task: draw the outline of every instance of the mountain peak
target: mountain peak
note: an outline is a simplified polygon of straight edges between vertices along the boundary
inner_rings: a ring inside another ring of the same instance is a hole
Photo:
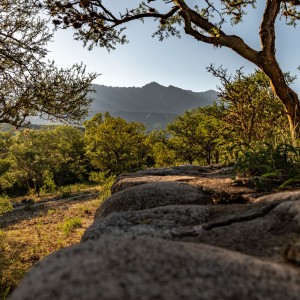
[[[154,81],[149,83],[142,87],[145,88],[149,88],[164,87],[158,83]]]

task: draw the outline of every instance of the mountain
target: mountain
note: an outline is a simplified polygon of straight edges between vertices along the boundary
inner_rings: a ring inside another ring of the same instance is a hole
[[[90,107],[88,118],[90,118],[97,113],[101,112],[103,113],[108,112],[115,117],[122,117],[128,121],[143,122],[148,130],[159,129],[163,129],[178,115],[183,113],[187,110],[201,106],[211,105],[217,98],[219,94],[215,91],[211,90],[204,92],[195,92],[188,90],[184,90],[174,86],[165,87],[155,82],[152,82],[142,87],[112,87],[94,84],[92,86],[95,92],[88,95],[93,100]],[[31,124],[41,125],[54,124],[46,120],[41,119],[38,117],[31,117]]]
[[[91,93],[89,96],[94,99],[91,105],[90,114],[107,111],[111,113],[121,112],[158,113],[163,113],[179,115],[189,109],[201,106],[211,105],[213,101],[217,99],[218,93],[212,90],[205,92],[194,92],[187,90],[185,90],[172,86],[165,87],[155,82],[152,82],[140,88],[134,87],[110,87],[94,84],[93,87],[97,93]]]
[[[118,116],[130,121],[140,122],[144,123],[149,130],[164,128],[178,115],[183,113],[187,110],[201,106],[211,105],[217,98],[219,94],[215,91],[211,90],[204,92],[195,92],[188,90],[184,90],[174,86],[165,87],[155,82],[152,82],[140,88],[134,87],[111,87],[94,84],[93,86],[95,93],[88,94],[93,100],[89,112],[89,117],[99,112],[104,112],[108,111],[112,116]]]

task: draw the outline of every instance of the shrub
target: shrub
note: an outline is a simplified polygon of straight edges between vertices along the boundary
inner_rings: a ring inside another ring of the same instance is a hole
[[[59,191],[59,197],[65,199],[65,198],[69,198],[72,195],[71,188],[70,186],[64,186],[60,188]]]
[[[64,233],[67,237],[75,228],[78,228],[82,226],[82,222],[80,218],[71,218],[64,220],[64,221],[61,226]]]
[[[300,147],[285,143],[275,145],[267,143],[253,143],[251,144],[242,144],[235,148],[236,152],[236,161],[235,170],[237,174],[251,177],[254,179],[253,183],[258,187],[265,189],[263,186],[270,182],[277,183],[277,186],[281,184],[280,188],[284,188],[290,184],[299,183],[300,167]]]
[[[111,190],[111,188],[116,178],[116,176],[112,175],[108,175],[108,173],[102,172],[96,173],[98,172],[91,172],[90,177],[89,179],[93,182],[97,182],[100,186],[101,192],[100,199],[103,200],[110,196]]]
[[[1,215],[8,212],[12,210],[13,208],[12,204],[9,199],[8,196],[4,195],[3,195],[1,196],[0,197],[0,215]]]
[[[274,145],[267,143],[254,143],[250,144],[243,144],[237,149],[236,153],[237,159],[235,168],[237,172],[245,175],[256,176],[271,174],[278,176],[290,177],[295,175],[299,173],[300,169],[300,148],[289,144],[284,144]]]

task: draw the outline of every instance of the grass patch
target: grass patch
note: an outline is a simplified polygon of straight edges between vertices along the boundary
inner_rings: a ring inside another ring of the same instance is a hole
[[[3,214],[8,212],[12,210],[13,208],[12,204],[9,198],[8,197],[8,196],[3,195],[1,196],[0,197],[0,215],[4,215]]]
[[[34,264],[46,256],[59,249],[75,244],[79,242],[83,233],[92,223],[94,219],[94,214],[100,203],[101,199],[83,200],[71,201],[52,201],[38,207],[32,206],[30,210],[18,210],[6,213],[0,217],[0,300],[4,300],[15,288],[24,275],[30,268]]]
[[[79,218],[69,218],[65,220],[64,221],[60,227],[61,227],[65,235],[68,236],[77,228],[83,227],[82,226],[82,220]]]

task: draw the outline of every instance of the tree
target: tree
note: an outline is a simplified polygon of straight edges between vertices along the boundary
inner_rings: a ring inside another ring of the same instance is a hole
[[[48,188],[50,183],[52,188],[56,186],[61,186],[67,183],[73,183],[82,181],[86,173],[84,155],[83,134],[82,130],[69,126],[56,126],[37,130],[25,129],[17,132],[10,143],[9,152],[10,165],[6,172],[0,173],[0,187],[3,189],[10,187],[3,185],[10,177],[12,184],[17,184],[19,190],[24,191],[32,189],[39,194],[41,189]],[[4,138],[1,143],[5,142]]]
[[[91,120],[85,122],[85,134],[84,138],[86,147],[86,153],[94,167],[102,172],[108,172],[112,174],[120,174],[120,173],[133,171],[141,168],[144,164],[147,156],[148,148],[145,142],[146,136],[144,132],[145,128],[143,124],[134,122],[129,123],[120,117],[116,118],[111,117],[107,112],[104,117],[100,112],[94,116]]]
[[[10,151],[10,148],[13,142],[13,132],[11,131],[7,131],[5,132],[0,132],[0,194],[1,192],[2,194],[5,189],[10,188],[14,185],[14,177],[10,172],[13,162]]]
[[[177,117],[172,123],[168,125],[167,130],[170,134],[170,138],[168,144],[169,147],[174,150],[178,158],[182,161],[188,161],[191,165],[195,160],[200,161],[204,159],[206,164],[211,164],[214,160],[217,164],[219,161],[219,153],[218,146],[222,139],[221,126],[223,115],[223,107],[219,106],[215,103],[213,106],[202,107],[188,111],[182,115]]]
[[[154,130],[148,134],[147,138],[147,142],[149,145],[151,150],[151,154],[148,159],[148,161],[153,162],[149,164],[152,166],[161,167],[165,167],[173,165],[176,163],[176,152],[172,149],[169,146],[169,137],[167,132],[162,130]]]
[[[232,50],[261,69],[270,80],[272,90],[282,102],[286,111],[292,136],[300,137],[300,107],[297,94],[290,88],[278,63],[276,55],[275,39],[276,35],[275,22],[280,15],[285,18],[287,24],[294,25],[300,17],[299,6],[300,0],[265,0],[265,7],[260,26],[259,32],[261,48],[257,50],[252,48],[239,36],[226,33],[223,25],[229,22],[233,25],[240,23],[249,6],[255,8],[256,0],[243,0],[197,1],[197,6],[193,7],[182,0],[153,0],[141,1],[132,9],[127,9],[120,13],[111,11],[108,4],[104,4],[105,1],[95,0],[83,0],[74,2],[66,1],[45,0],[46,6],[54,18],[54,22],[58,27],[67,28],[72,26],[75,30],[75,38],[83,41],[85,45],[105,47],[109,50],[114,49],[116,44],[123,44],[127,42],[124,32],[126,24],[135,20],[142,20],[146,18],[152,18],[159,22],[158,30],[153,35],[158,35],[161,40],[171,35],[180,36],[180,27],[184,27],[184,32],[201,42],[210,44],[216,47],[226,47]]]
[[[83,130],[72,126],[62,125],[64,126],[56,126],[53,128],[46,129],[47,135],[53,146],[53,151],[52,155],[55,158],[50,170],[53,174],[54,180],[57,186],[62,186],[68,184],[74,183],[81,182],[87,179],[88,171],[89,167],[89,162],[85,156],[84,143],[84,135]]]
[[[225,131],[231,135],[226,138],[235,143],[245,143],[249,144],[254,141],[274,142],[274,140],[283,141],[288,135],[288,125],[283,106],[279,99],[272,93],[269,81],[265,74],[261,71],[257,70],[253,74],[245,75],[238,69],[234,77],[228,76],[226,70],[220,68],[216,70],[210,67],[209,70],[211,72],[221,80],[222,86],[218,89],[220,90],[219,99],[226,109],[223,123]],[[294,80],[286,73],[286,81],[291,83]]]
[[[29,116],[38,115],[43,118],[65,121],[72,121],[77,122],[83,119],[88,110],[91,99],[87,97],[88,92],[91,91],[91,81],[96,78],[97,74],[85,74],[85,67],[81,64],[74,65],[70,68],[66,69],[60,69],[55,66],[54,62],[46,62],[45,58],[47,53],[46,44],[51,40],[52,35],[47,26],[47,20],[41,18],[41,6],[37,0],[5,0],[0,2],[0,123],[8,123],[18,127],[29,123]]]

